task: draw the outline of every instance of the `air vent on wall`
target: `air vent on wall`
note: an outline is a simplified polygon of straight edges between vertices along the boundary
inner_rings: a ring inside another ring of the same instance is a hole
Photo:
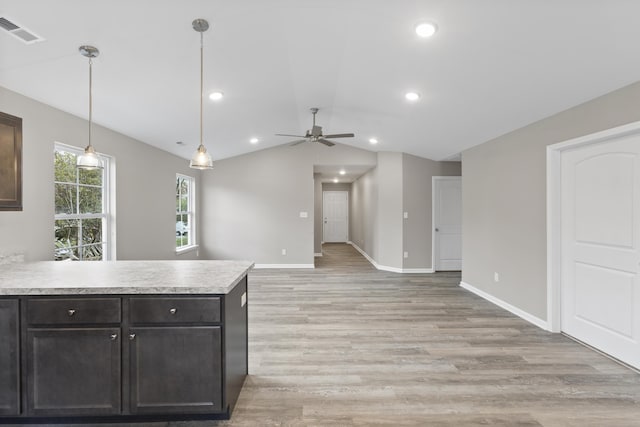
[[[0,28],[20,40],[26,44],[32,44],[38,42],[45,40],[31,31],[25,28],[18,25],[10,19],[4,16],[0,16]]]

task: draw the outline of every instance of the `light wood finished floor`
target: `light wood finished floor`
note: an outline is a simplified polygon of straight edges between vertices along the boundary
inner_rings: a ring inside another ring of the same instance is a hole
[[[548,333],[460,288],[459,273],[417,274],[397,274],[377,271],[348,244],[325,244],[315,270],[256,270],[250,274],[249,314],[250,373],[231,421],[218,423],[187,423],[191,425],[258,426],[563,426],[640,426],[640,375],[561,335]]]

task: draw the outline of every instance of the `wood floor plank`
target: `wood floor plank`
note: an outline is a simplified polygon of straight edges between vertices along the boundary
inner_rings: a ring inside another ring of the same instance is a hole
[[[378,271],[350,246],[343,244],[324,244],[322,257],[316,259],[316,269],[298,270],[254,270],[249,277],[249,367],[250,373],[231,420],[222,422],[169,423],[172,427],[231,426],[546,426],[582,427],[640,426],[640,375],[561,335],[546,332],[459,287],[460,273],[402,274]]]

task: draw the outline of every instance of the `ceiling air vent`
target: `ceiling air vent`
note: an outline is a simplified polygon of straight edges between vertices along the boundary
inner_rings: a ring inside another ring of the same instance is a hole
[[[38,42],[45,40],[44,39],[25,28],[18,25],[14,22],[8,18],[0,16],[0,28],[5,31],[9,34],[17,38],[22,41],[26,44],[32,44]]]

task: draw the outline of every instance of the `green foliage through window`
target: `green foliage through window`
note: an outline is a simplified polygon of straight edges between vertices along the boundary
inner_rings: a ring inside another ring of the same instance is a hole
[[[55,220],[54,225],[54,260],[103,260],[106,246],[105,232],[107,217],[105,209],[105,174],[103,169],[93,170],[76,169],[76,160],[78,153],[73,150],[56,145],[54,153]]]

